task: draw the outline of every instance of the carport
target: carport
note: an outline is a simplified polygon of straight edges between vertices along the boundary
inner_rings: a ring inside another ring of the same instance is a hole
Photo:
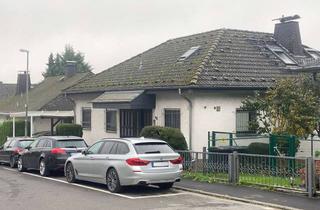
[[[30,122],[30,134],[31,138],[33,136],[34,126],[34,119],[37,118],[45,118],[50,119],[50,127],[51,135],[53,135],[54,129],[54,128],[61,120],[70,118],[74,118],[74,112],[72,111],[30,111],[28,114]],[[17,112],[15,113],[9,113],[8,115],[13,121],[13,137],[15,137],[15,122],[16,118],[24,118],[25,116],[25,112]]]

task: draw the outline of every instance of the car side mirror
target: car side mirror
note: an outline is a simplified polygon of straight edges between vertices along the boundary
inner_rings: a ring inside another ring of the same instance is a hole
[[[24,148],[27,150],[30,150],[31,148],[32,147],[28,146]]]
[[[88,153],[88,151],[86,149],[81,152],[83,155],[87,155]]]

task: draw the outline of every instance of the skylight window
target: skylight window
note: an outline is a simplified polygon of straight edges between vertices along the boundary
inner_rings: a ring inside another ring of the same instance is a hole
[[[310,48],[305,48],[305,49],[310,56],[315,59],[320,59],[320,52],[314,49]]]
[[[281,60],[286,64],[289,65],[296,65],[296,63],[282,48],[278,46],[274,45],[268,45],[267,47]]]
[[[196,46],[192,47],[181,56],[178,60],[181,61],[188,59],[191,55],[195,53],[200,47],[201,46]]]

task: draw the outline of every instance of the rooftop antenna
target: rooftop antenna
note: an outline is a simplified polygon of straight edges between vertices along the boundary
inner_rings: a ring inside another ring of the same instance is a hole
[[[300,16],[296,14],[297,15],[290,16],[286,16],[282,15],[282,17],[271,20],[273,21],[280,21],[282,23],[288,22],[294,20],[302,18]]]

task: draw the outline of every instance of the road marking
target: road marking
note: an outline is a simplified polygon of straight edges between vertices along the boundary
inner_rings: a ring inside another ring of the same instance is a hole
[[[109,191],[96,188],[79,184],[75,183],[69,183],[66,181],[58,179],[48,177],[44,177],[36,174],[32,174],[27,172],[23,172],[23,174],[45,179],[62,183],[71,185],[83,188],[88,189],[95,191],[117,196],[130,199],[139,199],[150,198],[165,197],[174,196],[184,194],[190,194],[186,192],[180,192],[180,190],[178,194],[172,194],[174,193],[161,195],[141,196],[137,196],[137,197],[125,195],[117,193],[113,193]]]
[[[22,172],[22,174],[23,174],[35,177],[49,180],[62,183],[79,187],[86,189],[92,190],[94,191],[101,192],[106,194],[113,195],[125,198],[134,200],[135,199],[158,198],[156,197],[167,197],[180,195],[187,194],[191,194],[188,192],[183,192],[179,191],[179,193],[174,193],[157,195],[143,196],[130,196],[117,193],[113,193],[109,191],[92,187],[79,184],[75,183],[69,183],[66,181],[54,178],[48,177],[44,177],[40,175],[27,172]],[[18,172],[19,171],[10,168],[2,167],[0,167],[6,170],[14,172]]]

